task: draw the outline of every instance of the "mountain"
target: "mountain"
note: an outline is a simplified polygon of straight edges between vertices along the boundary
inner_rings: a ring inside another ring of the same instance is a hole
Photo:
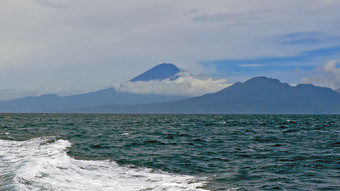
[[[161,80],[168,79],[166,78],[172,79],[176,79],[177,77],[176,75],[181,71],[178,67],[173,64],[167,63],[163,63],[154,67],[138,76],[130,80],[130,82],[142,81]]]
[[[108,105],[97,107],[74,110],[71,112],[85,112],[108,113],[211,113],[256,114],[340,114],[340,94],[328,88],[319,87],[309,84],[300,84],[294,87],[286,83],[282,83],[278,80],[265,77],[255,77],[243,83],[238,82],[233,85],[218,92],[197,97],[176,101],[161,103],[133,105]]]
[[[83,94],[68,96],[59,96],[54,94],[50,94],[39,96],[27,97],[6,101],[0,101],[0,112],[16,112],[20,113],[22,112],[26,113],[33,112],[62,112],[77,108],[92,107],[110,104],[124,104],[128,105],[133,104],[141,104],[171,101],[187,98],[187,96],[160,95],[152,94],[137,94],[117,91],[113,88],[110,88]],[[174,64],[160,64],[131,80],[138,81],[146,81],[158,79],[174,78],[176,74],[178,74],[180,70]]]
[[[334,91],[336,91],[336,92],[340,93],[340,88]]]
[[[8,101],[4,101],[0,102],[0,112],[62,112],[69,109],[85,107],[93,107],[101,105],[112,104],[134,104],[151,103],[169,101],[181,99],[186,97],[180,96],[172,96],[149,94],[135,94],[124,92],[119,92],[112,88],[101,90],[84,94],[75,95],[62,97],[54,94],[51,94],[33,97],[28,97],[20,98]]]

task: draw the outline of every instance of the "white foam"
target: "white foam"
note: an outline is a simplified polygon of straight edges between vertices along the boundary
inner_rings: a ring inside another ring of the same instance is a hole
[[[38,138],[20,142],[18,141],[12,141],[0,140],[0,175],[7,175],[4,177],[9,177],[7,182],[0,179],[0,190],[6,186],[11,186],[16,190],[113,190],[117,191],[140,190],[167,190],[171,191],[180,190],[205,190],[201,188],[204,184],[204,180],[192,176],[172,174],[163,172],[155,172],[153,169],[143,168],[123,167],[112,161],[107,161],[77,160],[67,155],[67,147],[71,147],[71,143],[65,140],[52,141],[51,137]]]

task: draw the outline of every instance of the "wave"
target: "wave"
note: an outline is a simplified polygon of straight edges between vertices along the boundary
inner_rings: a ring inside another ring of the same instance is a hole
[[[172,174],[147,168],[141,168],[120,166],[116,163],[112,161],[80,160],[75,159],[67,155],[67,150],[72,144],[66,140],[58,140],[52,137],[42,137],[24,141],[0,140],[0,190],[114,190],[118,191],[139,190],[169,190],[173,191],[180,190],[204,190],[205,179],[187,175]]]

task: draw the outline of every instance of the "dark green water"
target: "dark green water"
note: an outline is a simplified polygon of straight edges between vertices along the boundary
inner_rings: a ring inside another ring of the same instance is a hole
[[[243,190],[340,190],[340,115],[158,115],[106,114],[0,114],[0,159],[3,163],[0,167],[0,190],[71,190],[75,189],[86,190],[96,189],[101,190],[226,190],[230,189]],[[81,187],[85,183],[90,186]],[[95,187],[91,187],[92,182]]]

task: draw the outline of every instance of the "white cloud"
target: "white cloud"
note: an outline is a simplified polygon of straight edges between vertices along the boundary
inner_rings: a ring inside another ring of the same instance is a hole
[[[237,66],[244,67],[261,67],[264,65],[260,64],[240,64]]]
[[[89,91],[127,80],[160,63],[171,62],[182,68],[194,70],[198,73],[206,72],[206,68],[198,71],[199,61],[275,56],[295,55],[306,48],[297,46],[292,47],[278,46],[269,39],[275,36],[298,32],[317,31],[329,36],[338,35],[340,14],[338,10],[340,1],[334,0],[287,0],[283,1],[263,0],[208,0],[163,0],[148,0],[140,1],[136,0],[122,1],[102,0],[98,1],[90,0],[10,0],[1,2],[0,10],[1,14],[0,21],[0,88],[28,89],[51,88],[51,93],[71,89],[82,89]],[[216,72],[210,74],[216,77]]]
[[[33,0],[35,1],[39,4],[43,6],[51,7],[59,9],[69,8],[68,7],[66,4],[55,1],[49,0]]]
[[[114,87],[119,91],[141,94],[152,93],[162,95],[178,95],[193,96],[197,96],[209,93],[213,93],[218,91],[231,85],[226,83],[226,80],[223,79],[215,80],[211,78],[197,77],[184,72],[181,72],[176,80],[171,80],[167,79],[163,80],[156,80],[144,82],[140,81],[136,82],[132,82],[128,81]]]
[[[337,62],[334,60],[327,62],[324,66],[317,68],[316,71],[317,75],[305,78],[302,79],[302,82],[305,83],[310,83],[314,84],[318,86],[327,87],[334,89],[339,89],[340,87],[340,68],[338,67],[337,66]]]

